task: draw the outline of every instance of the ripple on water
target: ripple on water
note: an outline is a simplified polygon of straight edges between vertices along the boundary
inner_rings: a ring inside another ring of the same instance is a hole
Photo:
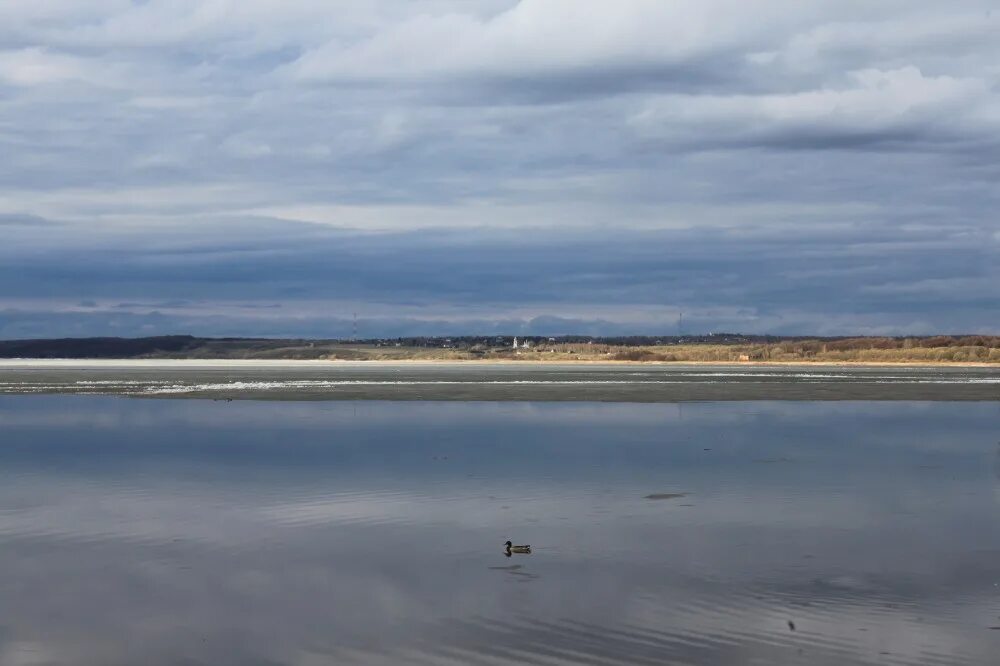
[[[895,664],[906,666],[985,664],[1000,651],[1000,614],[994,584],[1000,572],[995,494],[998,418],[994,403],[755,403],[748,417],[745,406],[695,403],[681,410],[661,405],[443,404],[363,403],[364,418],[354,418],[351,405],[246,403],[237,408],[199,401],[148,401],[68,397],[0,399],[0,663],[24,661],[40,635],[45,637],[45,661],[90,666],[108,663],[631,664]],[[534,545],[531,557],[505,559],[501,545],[506,538]],[[929,473],[913,463],[929,456],[937,467]],[[682,492],[696,498],[696,507],[680,508]],[[787,459],[795,464],[756,464],[752,461]]]

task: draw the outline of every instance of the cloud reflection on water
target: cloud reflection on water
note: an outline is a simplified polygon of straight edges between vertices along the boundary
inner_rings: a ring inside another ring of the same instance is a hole
[[[998,416],[990,403],[713,403],[686,405],[463,403],[226,403],[36,396],[0,399],[4,439],[0,452],[0,663],[102,664],[235,663],[611,663],[844,663],[985,663],[1000,647],[1000,636],[988,629],[1000,613],[994,582],[1000,579],[1000,531],[996,526],[996,479],[982,470],[995,462]],[[536,547],[512,576],[501,543],[509,537]],[[686,491],[685,503],[647,501],[646,494]]]

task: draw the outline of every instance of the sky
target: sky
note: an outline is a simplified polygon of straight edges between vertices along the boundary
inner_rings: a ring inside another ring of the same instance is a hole
[[[313,1],[295,0],[37,0],[0,5],[0,338],[167,334],[338,337],[351,335],[355,314],[360,337],[474,334],[676,334],[681,313],[684,333],[732,332],[824,335],[1000,332],[1000,12],[993,1],[843,0],[800,3],[730,0]]]

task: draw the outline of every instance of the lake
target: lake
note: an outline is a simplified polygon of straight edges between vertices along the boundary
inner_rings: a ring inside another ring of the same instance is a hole
[[[1000,651],[1000,404],[994,401],[720,401],[677,403],[486,401],[378,401],[158,400],[106,395],[0,395],[0,664],[90,666],[192,664],[691,664],[994,664]],[[531,555],[504,554],[505,540],[532,544]]]
[[[0,394],[51,393],[126,395],[137,397],[284,400],[396,400],[626,402],[663,402],[769,400],[1000,400],[1000,366],[844,366],[813,364],[798,365],[565,363],[500,362],[351,362],[267,360],[72,360],[0,359]]]

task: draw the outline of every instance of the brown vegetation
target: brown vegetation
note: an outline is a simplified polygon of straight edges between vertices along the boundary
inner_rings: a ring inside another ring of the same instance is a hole
[[[725,342],[667,339],[654,344],[629,344],[627,339],[615,340],[616,344],[587,339],[572,342],[536,337],[529,346],[515,349],[501,338],[481,338],[470,344],[460,339],[416,339],[417,344],[406,346],[402,341],[344,342],[333,340],[206,339],[178,336],[131,339],[107,338],[48,340],[0,341],[0,358],[163,358],[216,359],[312,359],[365,361],[446,360],[635,362],[794,363],[1000,363],[1000,336],[973,335],[969,336],[827,338],[823,339],[788,339],[742,336],[734,336]]]
[[[755,344],[686,344],[639,346],[624,346],[590,343],[550,344],[522,350],[500,349],[383,348],[345,347],[327,355],[331,359],[356,360],[464,360],[636,362],[794,363],[805,362],[828,363],[900,363],[926,364],[947,363],[1000,363],[1000,336],[936,336],[931,338],[859,338],[802,340]]]

